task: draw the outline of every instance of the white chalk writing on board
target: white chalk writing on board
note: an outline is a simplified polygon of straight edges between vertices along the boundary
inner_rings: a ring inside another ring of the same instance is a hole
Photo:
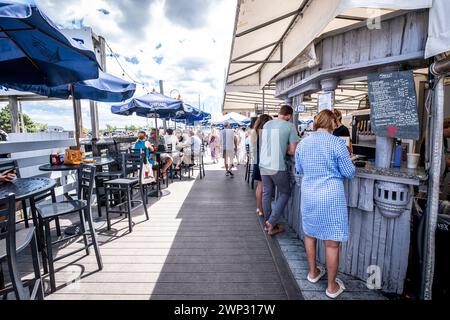
[[[402,72],[377,73],[368,75],[369,91],[369,97],[371,108],[371,117],[374,133],[378,136],[406,139],[411,139],[418,140],[420,135],[419,120],[417,108],[416,87],[415,89],[414,75],[412,71],[400,71]]]

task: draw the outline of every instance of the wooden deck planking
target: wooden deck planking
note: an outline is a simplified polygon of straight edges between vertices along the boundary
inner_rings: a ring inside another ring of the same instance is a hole
[[[99,230],[99,240],[104,266],[103,271],[98,271],[94,253],[86,257],[83,251],[55,263],[58,291],[46,299],[88,300],[113,299],[159,300],[188,299],[216,300],[287,299],[289,295],[284,274],[280,276],[279,258],[270,247],[255,212],[255,201],[253,192],[244,182],[242,171],[233,179],[227,179],[223,171],[207,171],[207,179],[176,182],[170,186],[170,195],[155,202],[154,198],[149,206],[150,221],[146,221],[141,209],[132,216],[135,224],[133,233],[129,234],[127,222],[116,217],[111,231]],[[81,245],[81,240],[66,247],[54,251],[58,257]],[[31,267],[24,259],[20,258],[25,271],[31,272]],[[62,224],[70,224],[70,220],[64,220]]]

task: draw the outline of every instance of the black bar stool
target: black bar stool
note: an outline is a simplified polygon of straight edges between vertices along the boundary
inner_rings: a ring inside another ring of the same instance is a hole
[[[125,214],[128,218],[129,226],[129,232],[131,233],[133,229],[132,215],[132,211],[139,206],[133,208],[133,204],[137,203],[138,205],[142,205],[144,208],[146,219],[149,220],[149,216],[148,214],[146,196],[142,179],[144,167],[144,162],[146,158],[146,154],[143,152],[138,153],[132,152],[131,153],[123,154],[123,166],[125,167],[129,166],[138,169],[138,177],[125,177],[104,182],[106,195],[106,208],[107,226],[108,230],[111,230],[110,214],[117,213],[121,215]],[[141,196],[141,200],[133,200],[133,191],[138,188]],[[120,203],[117,203],[117,194],[124,195],[124,199],[120,196]],[[114,207],[119,209],[112,210],[112,205],[114,202]],[[125,211],[121,208],[125,206]]]
[[[93,245],[99,270],[103,269],[102,259],[99,250],[96,233],[93,223],[91,208],[91,200],[93,192],[94,182],[96,171],[95,166],[89,165],[82,165],[79,176],[79,188],[81,196],[79,200],[64,201],[41,206],[37,205],[37,210],[42,230],[45,234],[46,245],[44,250],[44,256],[48,263],[51,292],[56,292],[56,287],[54,263],[76,253],[85,250],[87,255],[91,254],[89,248]],[[52,242],[50,222],[58,217],[79,212],[81,234],[65,237],[56,241]],[[52,246],[74,238],[77,238],[82,235],[84,242],[84,247],[59,257],[54,258]],[[88,239],[89,235],[92,238],[90,243]],[[86,230],[86,219],[88,226],[88,230]]]

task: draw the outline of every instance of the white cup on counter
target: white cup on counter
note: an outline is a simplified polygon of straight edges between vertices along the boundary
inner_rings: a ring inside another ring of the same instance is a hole
[[[417,169],[419,164],[420,156],[420,154],[410,153],[408,153],[407,156],[407,165],[408,169]]]

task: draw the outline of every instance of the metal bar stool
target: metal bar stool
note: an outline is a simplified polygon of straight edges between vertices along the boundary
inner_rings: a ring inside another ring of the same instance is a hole
[[[121,215],[125,214],[128,218],[129,230],[130,234],[133,230],[132,211],[139,206],[133,208],[133,204],[137,203],[138,205],[142,205],[144,208],[146,219],[149,220],[149,216],[148,214],[146,196],[142,179],[144,167],[144,162],[146,158],[146,154],[142,151],[139,153],[132,152],[127,154],[123,154],[123,166],[125,167],[128,165],[138,168],[138,177],[125,178],[116,179],[105,182],[106,202],[106,208],[107,226],[108,230],[111,230],[111,225],[110,214],[117,213]],[[141,196],[141,200],[133,200],[132,196],[133,192],[138,187]],[[117,203],[117,197],[113,197],[118,194],[124,194],[124,199]],[[115,208],[119,208],[114,210],[112,206],[115,202]],[[121,209],[125,206],[125,210]]]
[[[91,254],[89,248],[93,245],[99,270],[103,269],[102,259],[100,253],[95,229],[93,225],[93,221],[91,209],[91,200],[93,192],[94,180],[96,172],[95,166],[89,165],[82,165],[79,176],[79,188],[81,197],[77,200],[59,202],[46,205],[38,205],[37,210],[40,222],[40,226],[44,229],[46,246],[44,250],[44,256],[48,264],[51,290],[52,293],[56,291],[56,287],[54,263],[69,256],[85,250],[87,255]],[[50,223],[53,220],[64,215],[72,214],[73,213],[79,213],[81,233],[71,236],[65,237],[56,241],[52,241]],[[53,245],[55,245],[80,236],[83,237],[84,247],[63,255],[56,258],[53,255]],[[86,230],[86,221],[87,219],[88,230]],[[91,236],[91,242],[89,242],[88,236]]]
[[[40,270],[40,266],[36,236],[35,227],[27,228],[16,232],[16,215],[15,196],[12,194],[0,201],[0,264],[7,260],[10,281],[11,279],[11,286],[5,287],[3,282],[0,285],[0,296],[6,297],[8,293],[14,292],[16,300],[33,300],[37,299],[44,300],[44,295]],[[31,248],[32,259],[33,265],[34,277],[31,281],[23,282],[19,273],[18,267],[17,254],[25,250],[29,245]]]

